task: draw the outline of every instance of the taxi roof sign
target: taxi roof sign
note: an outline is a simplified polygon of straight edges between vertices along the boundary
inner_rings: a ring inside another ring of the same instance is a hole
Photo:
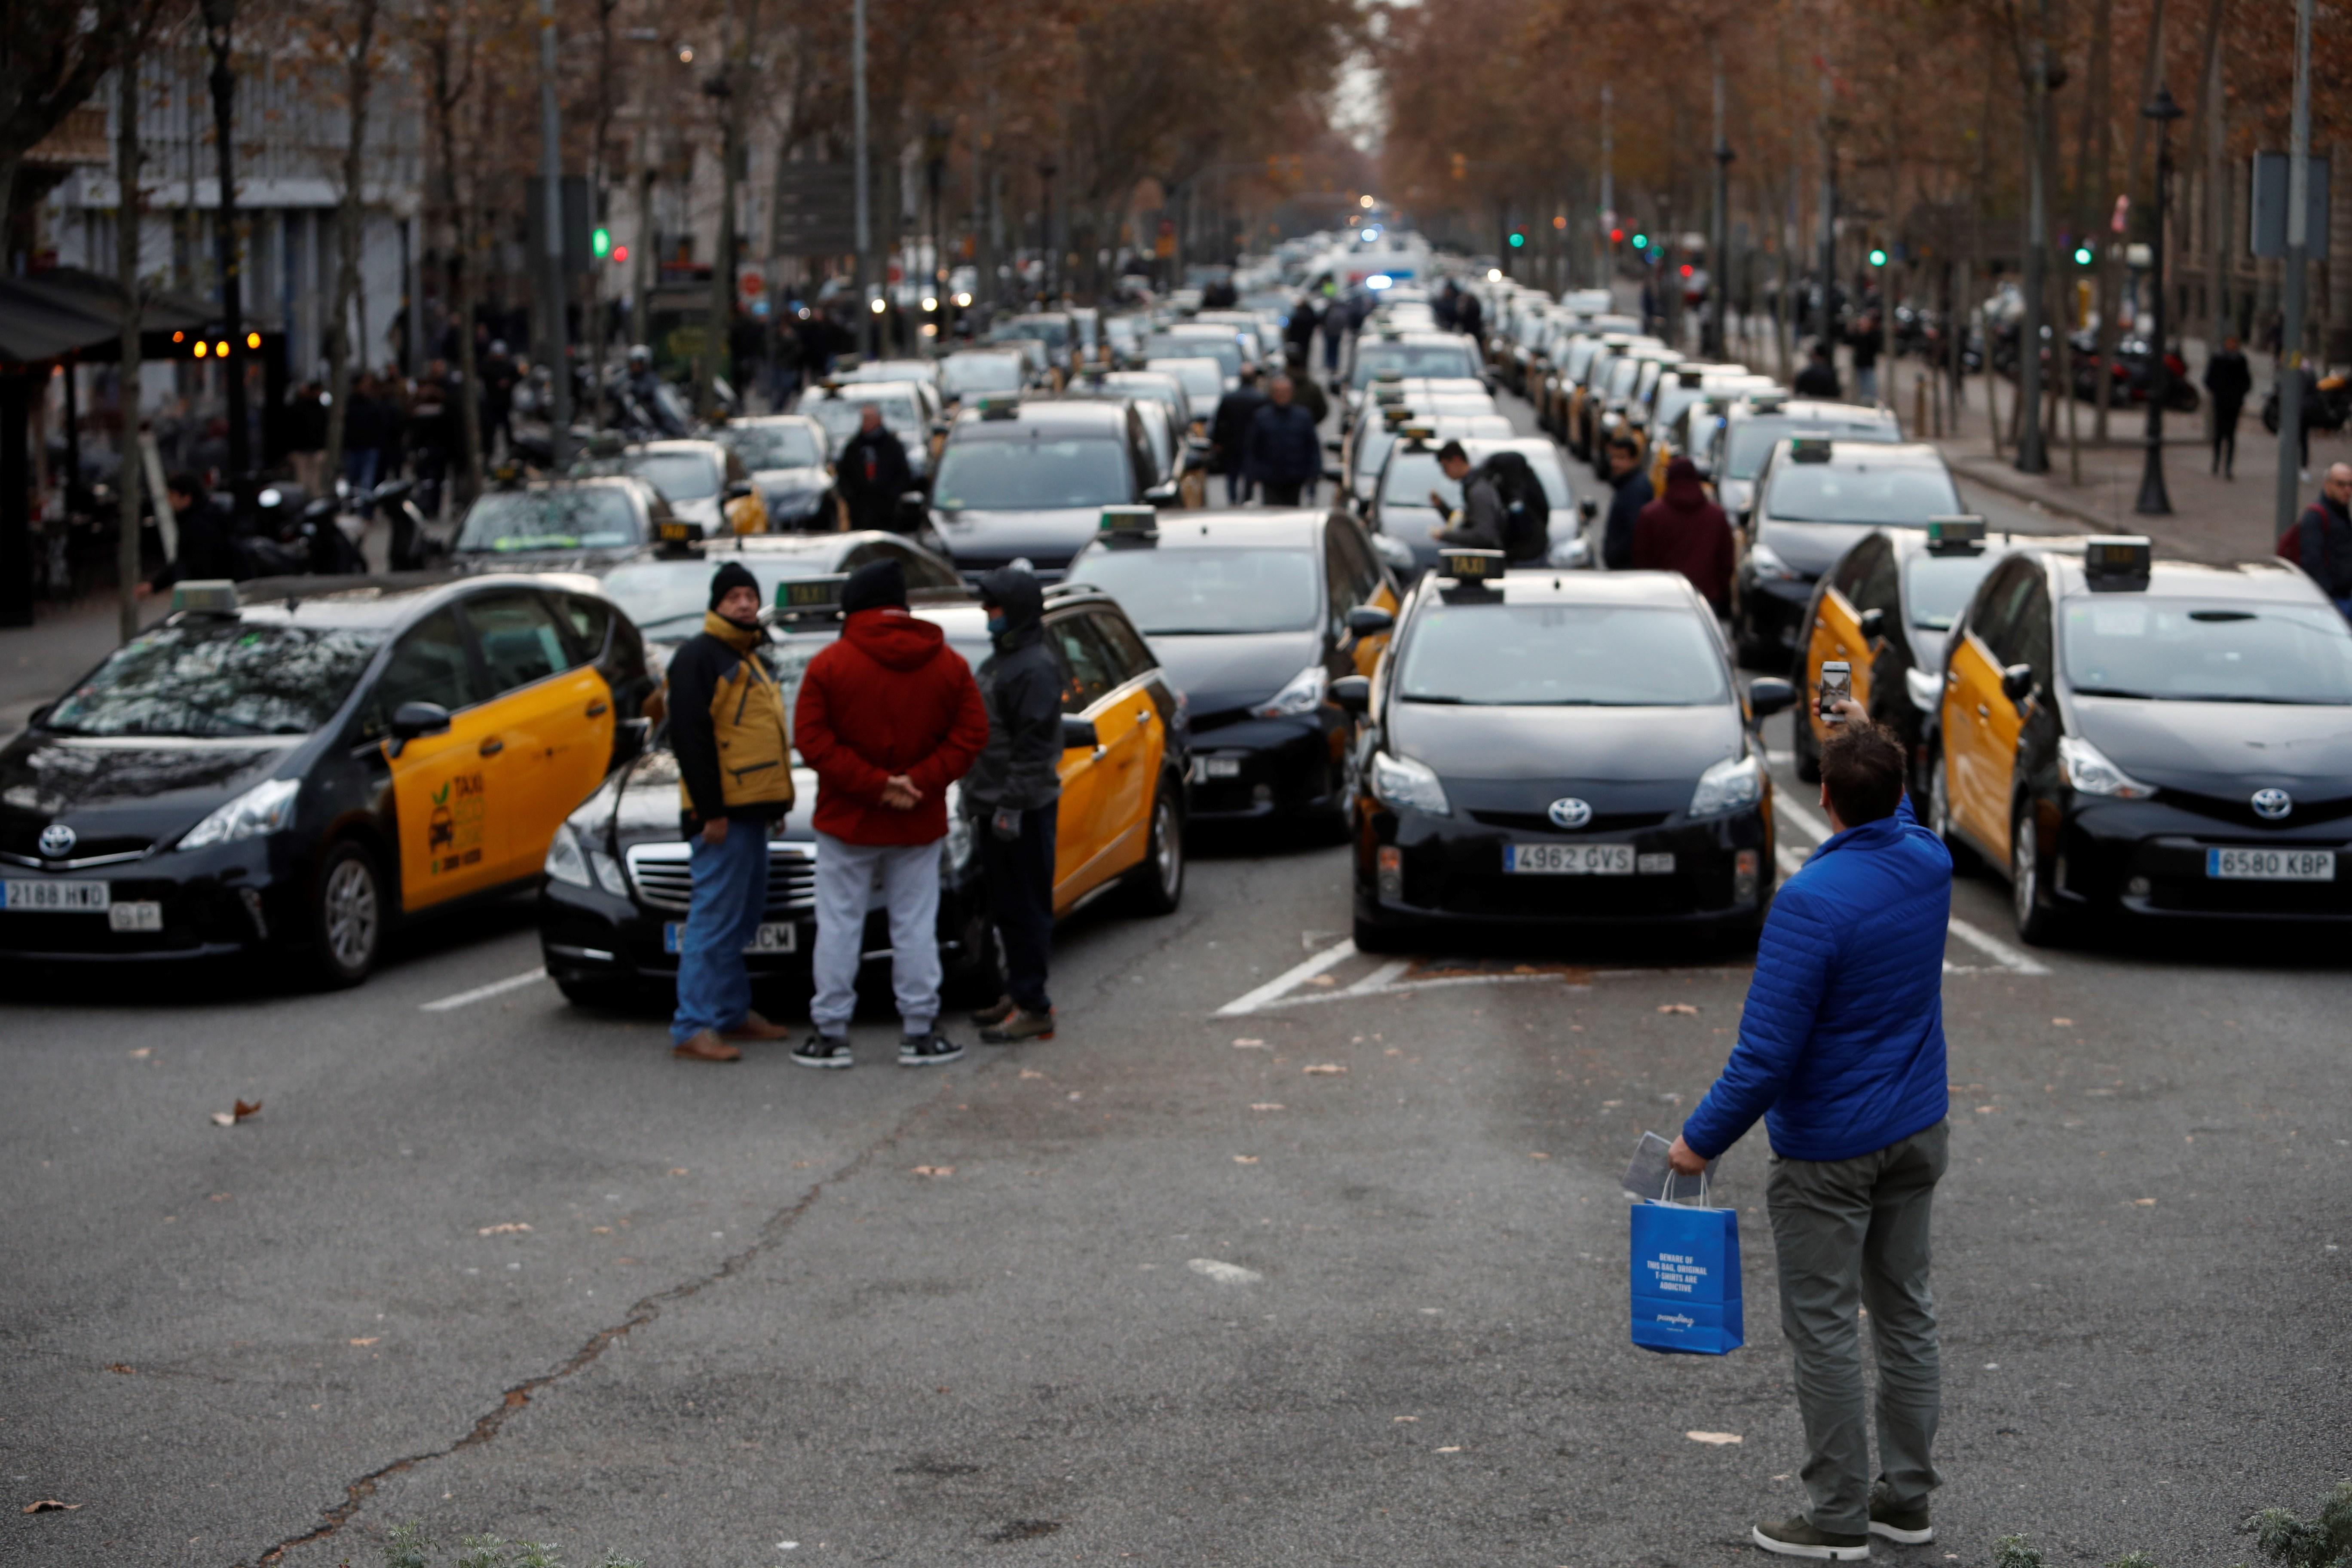
[[[1445,550],[1440,553],[1439,569],[1442,574],[1464,584],[1479,584],[1504,574],[1508,558],[1501,550]]]
[[[821,616],[839,612],[846,574],[836,574],[805,578],[787,579],[779,582],[775,590],[774,607],[781,616],[789,617]]]
[[[994,394],[979,398],[976,405],[981,417],[985,420],[1011,419],[1017,416],[1020,399],[1016,394]]]
[[[1797,463],[1828,463],[1832,456],[1832,440],[1827,434],[1806,434],[1790,437],[1790,458]]]
[[[1157,509],[1147,505],[1118,505],[1103,508],[1099,516],[1098,533],[1107,542],[1128,543],[1148,543],[1158,540]]]
[[[2095,536],[2086,541],[2084,551],[2085,579],[2093,585],[2146,586],[2152,565],[2152,541],[2147,536]]]
[[[201,615],[235,616],[239,611],[239,599],[235,582],[228,579],[183,580],[173,585],[172,605],[173,611]]]
[[[1759,413],[1773,413],[1786,409],[1788,399],[1786,393],[1775,390],[1753,393],[1747,395],[1747,402],[1751,410]]]
[[[1974,552],[1982,550],[1987,531],[1986,518],[1978,514],[1931,515],[1926,525],[1927,548],[1933,552]]]
[[[702,524],[688,521],[674,519],[660,521],[655,527],[658,542],[667,549],[676,549],[700,543],[704,538]]]

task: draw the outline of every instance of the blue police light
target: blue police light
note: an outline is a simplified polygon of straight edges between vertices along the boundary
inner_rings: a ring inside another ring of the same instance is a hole
[[[1365,286],[1368,289],[1376,290],[1385,289],[1392,286],[1393,279],[1388,274],[1374,274],[1364,279]]]

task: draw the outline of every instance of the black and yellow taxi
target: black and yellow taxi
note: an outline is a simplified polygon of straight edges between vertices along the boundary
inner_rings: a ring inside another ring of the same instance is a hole
[[[2080,539],[1989,531],[1980,515],[1930,518],[1924,528],[1875,529],[1863,537],[1819,580],[1805,619],[1810,632],[1801,646],[1790,679],[1801,692],[1817,691],[1822,664],[1833,659],[1850,665],[1853,698],[1901,739],[1910,763],[1916,809],[1924,819],[1927,810],[1927,742],[1941,697],[1944,660],[1949,631],[1978,585],[1999,560],[2019,547],[2080,547]],[[1796,719],[1792,748],[1795,771],[1808,784],[1819,779],[1819,748],[1829,733],[1814,704],[1806,704]]]
[[[1100,533],[1072,560],[1068,581],[1108,592],[1124,607],[1187,704],[1192,737],[1192,816],[1201,822],[1288,816],[1343,821],[1352,795],[1347,771],[1353,720],[1330,696],[1332,681],[1373,668],[1399,600],[1397,584],[1357,520],[1341,510],[1245,509],[1162,514],[1142,508],[1108,510]]]
[[[1789,682],[1766,677],[1740,686],[1711,610],[1680,574],[1507,570],[1500,552],[1449,551],[1408,595],[1373,677],[1341,681],[1333,695],[1363,717],[1353,859],[1355,941],[1360,949],[1392,952],[1442,928],[1479,925],[1752,930],[1761,924],[1775,881],[1771,786],[1759,721],[1794,701]]]
[[[2276,559],[2215,564],[2158,560],[2147,538],[2116,536],[2015,550],[1985,576],[1951,634],[1930,758],[1929,820],[1958,850],[2008,871],[2018,934],[2031,943],[2059,940],[2085,917],[2117,914],[2151,919],[2348,921],[2352,908],[2352,630],[2308,576]]]
[[[642,708],[652,688],[637,631],[588,581],[508,574],[436,581],[330,578],[178,584],[173,614],[124,645],[34,719],[0,753],[0,954],[19,961],[207,959],[244,953],[295,953],[327,984],[364,980],[396,925],[464,900],[535,882],[559,825],[643,741]]]
[[[1185,870],[1188,746],[1182,698],[1134,625],[1109,595],[1079,585],[1052,586],[1045,594],[1045,643],[1061,669],[1065,719],[1054,899],[1056,915],[1117,893],[1139,913],[1171,913],[1181,902]],[[583,1004],[616,1004],[673,981],[690,898],[690,847],[681,830],[678,764],[658,733],[653,745],[616,772],[570,816],[547,850],[539,920],[547,968],[567,997]],[[817,778],[794,760],[795,806],[770,833],[767,909],[745,959],[756,982],[807,976],[814,942]],[[975,831],[951,784],[937,931],[950,991],[983,1002],[1001,994],[1002,973]],[[789,713],[809,658],[839,636],[842,574],[777,579],[762,658],[779,681]],[[909,586],[911,613],[940,625],[949,645],[976,668],[991,649],[981,604],[961,587]],[[890,941],[877,890],[863,951],[883,953]]]

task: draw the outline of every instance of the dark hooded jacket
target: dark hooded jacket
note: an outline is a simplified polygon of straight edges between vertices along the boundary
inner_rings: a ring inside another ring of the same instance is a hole
[[[1026,810],[1050,805],[1059,797],[1058,765],[1061,755],[1061,673],[1044,640],[1042,589],[1032,574],[1014,567],[1003,567],[984,574],[978,583],[984,599],[1003,608],[1006,626],[976,674],[990,725],[986,743],[963,785],[966,797],[980,805]]]
[[[1608,570],[1630,570],[1633,566],[1632,552],[1633,532],[1640,514],[1654,499],[1645,464],[1637,464],[1627,475],[1612,480],[1614,493],[1604,521],[1602,538],[1602,563]]]
[[[1685,575],[1719,616],[1727,611],[1736,552],[1732,534],[1726,513],[1707,497],[1695,465],[1688,458],[1677,457],[1668,465],[1664,497],[1643,506],[1636,520],[1631,545],[1632,569],[1674,571]]]

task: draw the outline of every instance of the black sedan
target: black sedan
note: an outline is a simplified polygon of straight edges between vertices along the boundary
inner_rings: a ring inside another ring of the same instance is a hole
[[[731,420],[714,430],[711,438],[739,458],[764,504],[768,532],[795,532],[830,530],[837,526],[834,478],[827,458],[828,440],[824,427],[814,418],[800,415],[776,415]]]
[[[1070,580],[1107,591],[1129,612],[1188,704],[1192,749],[1191,816],[1196,822],[1299,816],[1344,820],[1351,791],[1345,775],[1352,720],[1329,696],[1333,680],[1372,668],[1398,601],[1396,586],[1357,521],[1340,511],[1247,510],[1160,513],[1138,509],[1109,520],[1139,525],[1125,530],[1109,525],[1072,560]],[[1350,624],[1361,609],[1372,615],[1362,634]]]
[[[484,492],[472,504],[459,526],[451,564],[467,572],[597,570],[654,543],[677,519],[669,506],[646,480],[618,474],[499,487]]]
[[[1392,643],[1370,682],[1346,681],[1336,695],[1365,714],[1354,864],[1354,939],[1360,949],[1395,952],[1428,927],[1470,923],[1622,928],[1669,924],[1751,931],[1761,925],[1775,881],[1771,789],[1758,721],[1794,700],[1787,681],[1760,678],[1742,692],[1710,610],[1678,574],[1505,571],[1499,552],[1452,552],[1407,596]]]
[[[488,575],[416,586],[367,579],[278,579],[274,584],[181,584],[182,609],[121,647],[0,752],[0,957],[25,962],[203,960],[252,953],[291,953],[329,985],[363,980],[398,921],[533,883],[562,819],[643,742],[642,706],[652,688],[637,633],[606,599],[533,577]]]

